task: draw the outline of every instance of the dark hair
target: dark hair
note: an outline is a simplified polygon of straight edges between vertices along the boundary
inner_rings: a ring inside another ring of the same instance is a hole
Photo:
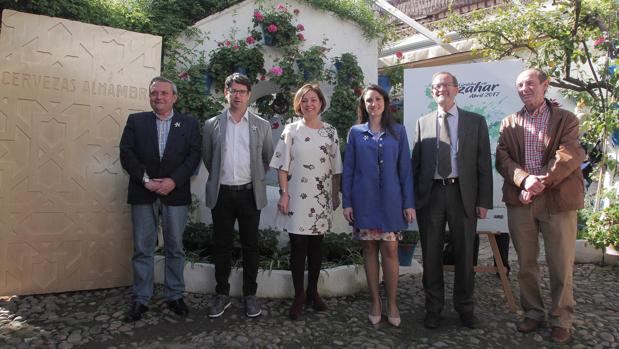
[[[239,73],[233,73],[227,77],[224,84],[226,89],[230,89],[231,88],[233,83],[237,83],[246,86],[248,90],[248,92],[251,92],[251,88],[252,86],[251,82],[247,76],[243,74]]]
[[[315,92],[321,102],[321,107],[319,113],[321,113],[325,110],[326,106],[326,101],[324,95],[321,90],[318,84],[305,84],[297,91],[294,97],[293,106],[294,111],[297,115],[302,116],[301,107],[301,102],[304,95],[311,91]]]
[[[456,86],[454,87],[458,87],[458,81],[456,77],[452,74],[448,72],[444,71],[443,71],[433,74],[432,78],[432,82],[437,76],[442,75],[447,75],[451,77],[452,79],[452,83]]]
[[[393,130],[392,125],[396,123],[395,119],[390,110],[390,100],[387,92],[379,86],[375,84],[371,84],[364,88],[361,94],[358,99],[356,114],[357,112],[357,123],[361,124],[365,123],[369,121],[369,115],[366,108],[364,98],[365,94],[370,91],[375,91],[379,93],[382,97],[384,101],[384,108],[381,119],[381,127],[394,137],[398,138],[398,137]]]
[[[162,76],[157,76],[152,79],[149,84],[149,93],[153,84],[157,82],[169,83],[172,87],[172,91],[174,95],[177,95],[178,93],[177,87],[174,82]]]

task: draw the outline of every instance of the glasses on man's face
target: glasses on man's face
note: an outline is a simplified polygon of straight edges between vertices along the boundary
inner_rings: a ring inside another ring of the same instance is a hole
[[[238,95],[243,96],[247,94],[248,92],[248,90],[243,90],[229,89],[228,92],[232,95]]]
[[[451,83],[440,83],[438,84],[432,84],[431,86],[433,90],[438,90],[442,88],[453,87],[451,86],[456,86],[455,84]]]

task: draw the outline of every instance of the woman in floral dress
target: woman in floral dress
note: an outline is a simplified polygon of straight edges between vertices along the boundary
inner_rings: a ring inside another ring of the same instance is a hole
[[[295,297],[289,313],[291,319],[297,319],[303,314],[303,304],[312,305],[316,311],[322,311],[328,308],[317,292],[317,284],[322,262],[321,245],[324,234],[330,230],[333,210],[339,206],[339,183],[342,167],[338,136],[335,128],[321,121],[319,114],[325,110],[325,98],[318,85],[306,84],[297,91],[293,102],[295,112],[303,119],[286,125],[269,166],[277,169],[280,188],[280,198],[278,202],[278,212],[275,219],[275,227],[288,233],[290,238],[290,264],[295,292]],[[306,257],[308,262],[308,282],[307,293],[303,291],[305,263]]]
[[[404,230],[415,218],[412,169],[410,159],[410,152],[405,127],[396,123],[389,110],[389,97],[383,89],[376,85],[371,85],[364,89],[357,107],[358,123],[350,129],[345,153],[343,177],[343,200],[344,216],[354,227],[352,238],[363,241],[364,263],[371,301],[368,318],[373,325],[378,324],[382,316],[382,304],[379,294],[379,265],[378,252],[382,257],[382,266],[387,298],[387,312],[388,322],[397,328],[401,321],[396,302],[396,296],[399,267],[397,249],[400,231]]]

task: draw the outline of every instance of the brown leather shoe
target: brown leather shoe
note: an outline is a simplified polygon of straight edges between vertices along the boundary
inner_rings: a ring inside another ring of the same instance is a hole
[[[554,342],[559,344],[563,344],[569,342],[571,339],[571,334],[569,330],[569,329],[561,327],[553,327],[551,333],[551,337]]]
[[[517,330],[522,333],[529,333],[537,329],[542,325],[542,321],[537,320],[529,318],[525,318],[525,320],[517,325]]]

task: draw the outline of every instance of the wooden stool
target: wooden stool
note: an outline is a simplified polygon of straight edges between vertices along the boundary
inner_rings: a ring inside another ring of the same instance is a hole
[[[517,311],[517,307],[513,295],[507,276],[507,269],[503,264],[496,240],[496,236],[502,232],[482,231],[477,234],[487,237],[497,265],[485,265],[483,266],[479,265],[474,267],[474,271],[478,273],[498,273],[504,294],[508,304],[510,311],[515,312]],[[454,265],[445,265],[442,270],[452,272],[455,270]]]

